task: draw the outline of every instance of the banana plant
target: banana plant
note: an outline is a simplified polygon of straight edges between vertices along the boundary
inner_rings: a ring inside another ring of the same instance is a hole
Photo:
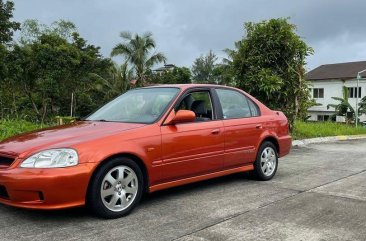
[[[344,86],[343,89],[343,98],[337,97],[333,97],[331,98],[335,100],[340,102],[337,104],[329,104],[327,105],[327,109],[332,108],[334,108],[337,113],[337,115],[346,117],[346,121],[347,123],[351,123],[355,118],[355,110],[349,102],[349,92],[348,88]]]
[[[360,116],[362,114],[366,114],[366,96],[362,98],[360,103],[359,104],[359,112]]]

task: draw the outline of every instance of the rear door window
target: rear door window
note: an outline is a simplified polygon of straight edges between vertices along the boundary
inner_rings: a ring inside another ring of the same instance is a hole
[[[216,89],[221,106],[222,107],[223,117],[225,119],[246,118],[254,116],[259,116],[259,111],[257,106],[250,100],[245,96],[237,91],[225,89]]]

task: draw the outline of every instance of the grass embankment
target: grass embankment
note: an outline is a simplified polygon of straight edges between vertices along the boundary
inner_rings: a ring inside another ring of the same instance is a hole
[[[366,128],[361,127],[357,128],[353,126],[339,123],[329,122],[308,122],[296,121],[294,130],[292,134],[293,139],[303,139],[310,138],[331,136],[346,135],[351,135],[366,134]],[[8,137],[18,134],[42,128],[47,127],[47,125],[36,124],[22,120],[0,120],[0,141]]]
[[[48,125],[43,125],[37,124],[22,120],[0,120],[0,140],[2,140],[8,137],[18,134],[38,129],[46,127]]]
[[[366,134],[366,128],[361,127],[355,128],[354,126],[341,123],[327,122],[308,122],[296,121],[294,130],[292,134],[293,139],[303,139],[321,137],[333,136],[348,135],[355,135]]]

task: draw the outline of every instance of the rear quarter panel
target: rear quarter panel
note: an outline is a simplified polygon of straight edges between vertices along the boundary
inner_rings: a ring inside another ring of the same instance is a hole
[[[288,121],[286,117],[282,112],[278,111],[272,111],[262,116],[263,124],[263,132],[258,142],[258,149],[262,142],[267,138],[274,138],[277,140],[279,148],[278,153],[280,158],[286,155],[290,152],[292,144],[292,139],[289,133]]]

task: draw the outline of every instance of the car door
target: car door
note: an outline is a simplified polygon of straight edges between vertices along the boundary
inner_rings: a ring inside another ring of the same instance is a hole
[[[223,133],[224,129],[222,120],[217,119],[211,93],[209,89],[204,90],[194,90],[187,93],[180,100],[172,111],[177,111],[181,109],[191,110],[195,112],[196,116],[196,121],[187,123],[180,123],[172,125],[161,125],[163,162],[162,171],[163,181],[168,181],[186,178],[218,171],[223,169],[224,151],[224,137]]]
[[[224,168],[227,169],[245,165],[252,163],[255,159],[257,150],[256,149],[256,144],[263,130],[262,127],[263,124],[261,120],[258,106],[241,92],[231,89],[217,88],[216,91],[221,107],[224,127],[225,143],[225,153]]]

